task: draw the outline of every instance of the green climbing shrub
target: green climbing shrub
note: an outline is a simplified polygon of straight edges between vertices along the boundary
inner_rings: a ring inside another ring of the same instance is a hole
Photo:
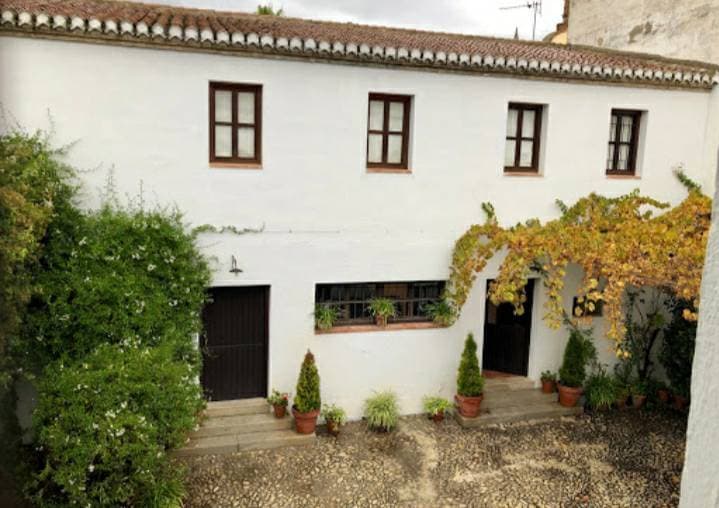
[[[559,371],[560,381],[562,385],[569,387],[581,387],[585,380],[586,376],[586,366],[590,356],[588,340],[579,330],[572,329],[564,351],[563,361]]]
[[[314,356],[308,349],[303,361],[298,378],[294,400],[294,406],[297,411],[301,413],[308,413],[316,410],[320,410],[321,406],[320,387],[320,379]]]
[[[483,394],[484,379],[480,370],[477,355],[477,346],[472,333],[469,333],[465,341],[457,376],[457,393],[462,396],[471,397]]]

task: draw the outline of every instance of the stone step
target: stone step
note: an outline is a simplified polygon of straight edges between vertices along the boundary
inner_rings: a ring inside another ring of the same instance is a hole
[[[520,390],[533,389],[535,388],[534,381],[528,378],[519,376],[511,376],[509,377],[502,377],[485,379],[485,390],[498,391]]]
[[[269,414],[270,408],[265,399],[261,398],[246,399],[223,401],[218,401],[208,402],[204,413],[208,417],[236,416],[254,414]]]
[[[292,418],[288,415],[280,419],[276,418],[270,413],[262,414],[251,414],[227,416],[216,416],[210,417],[203,421],[201,427],[191,435],[191,438],[195,438],[236,434],[244,434],[274,430],[292,429]]]
[[[558,397],[556,393],[548,394],[542,393],[540,389],[532,389],[530,390],[516,390],[509,393],[507,392],[485,391],[482,403],[482,407],[488,409],[492,408],[513,407],[519,407],[533,405],[550,404],[558,402]]]
[[[457,412],[456,419],[460,426],[467,428],[473,428],[482,427],[488,425],[557,418],[581,414],[583,410],[582,406],[577,406],[569,408],[562,406],[557,403],[517,407],[506,407],[489,410],[483,407],[483,410],[477,418],[468,418],[464,417]]]
[[[286,429],[263,432],[205,437],[191,439],[184,448],[178,449],[173,453],[177,456],[221,454],[229,454],[241,451],[259,449],[263,449],[312,444],[315,439],[315,434],[299,434],[293,430]]]

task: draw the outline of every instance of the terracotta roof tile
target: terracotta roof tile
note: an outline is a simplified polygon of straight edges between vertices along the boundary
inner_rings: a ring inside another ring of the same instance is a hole
[[[103,32],[75,29],[71,35],[111,41],[119,36],[108,29],[108,21],[133,23],[133,33],[124,35],[123,42],[127,42],[127,35],[145,36],[137,30],[137,24],[144,22],[153,36],[152,42],[161,44],[172,28],[177,38],[190,46],[216,44],[230,45],[238,51],[246,51],[247,36],[253,34],[259,38],[268,35],[273,38],[266,49],[289,53],[292,45],[282,46],[277,40],[299,38],[303,43],[302,49],[313,53],[323,42],[323,56],[328,59],[355,60],[379,59],[383,63],[451,68],[465,66],[484,72],[536,74],[575,79],[660,82],[665,86],[690,86],[711,87],[717,67],[708,63],[690,62],[601,49],[467,35],[270,16],[108,0],[0,0],[0,28],[17,32],[32,30],[39,26],[38,15],[50,15],[53,31],[45,30],[44,34],[56,34],[64,28],[70,29],[70,19],[77,17],[87,22],[94,19],[103,21]],[[212,38],[203,43],[184,31],[191,28],[212,31]],[[370,51],[356,55],[343,49],[349,44],[366,45]],[[57,25],[54,15],[67,17],[66,27]],[[315,48],[308,42],[312,38]],[[339,49],[333,46],[341,42]]]

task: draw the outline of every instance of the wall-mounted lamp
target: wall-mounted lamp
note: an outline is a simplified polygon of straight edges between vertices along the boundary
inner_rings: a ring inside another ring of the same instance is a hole
[[[232,255],[231,258],[231,267],[229,271],[234,274],[236,275],[243,272],[243,270],[237,267],[237,261],[234,255]]]

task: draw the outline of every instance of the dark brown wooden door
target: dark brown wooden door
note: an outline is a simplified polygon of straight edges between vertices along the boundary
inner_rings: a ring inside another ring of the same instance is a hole
[[[531,278],[526,287],[527,300],[524,306],[524,314],[520,316],[515,315],[513,305],[507,303],[496,306],[487,299],[485,314],[484,338],[482,368],[484,369],[525,376],[527,375],[528,366],[534,282]]]
[[[221,287],[211,289],[212,302],[205,307],[203,315],[205,327],[205,335],[202,342],[203,362],[201,381],[206,397],[210,400],[228,400],[255,397],[266,397],[267,391],[269,287],[264,286],[259,287]]]

